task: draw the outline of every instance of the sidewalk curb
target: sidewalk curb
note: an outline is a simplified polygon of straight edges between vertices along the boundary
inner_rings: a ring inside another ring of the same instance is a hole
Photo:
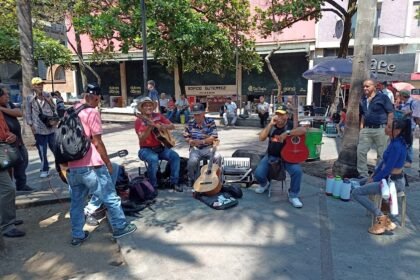
[[[70,197],[63,197],[61,198],[57,198],[41,200],[33,201],[24,201],[22,202],[16,201],[16,209],[22,209],[34,207],[47,205],[60,203],[63,202],[70,202]]]

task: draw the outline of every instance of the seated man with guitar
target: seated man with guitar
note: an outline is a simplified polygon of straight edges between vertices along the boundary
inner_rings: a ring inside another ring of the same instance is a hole
[[[270,187],[270,182],[268,177],[269,173],[270,163],[276,161],[283,160],[285,169],[291,175],[291,181],[290,188],[288,192],[289,202],[296,208],[301,208],[303,205],[298,197],[300,190],[300,186],[302,175],[301,165],[295,162],[304,161],[307,157],[307,150],[301,152],[293,153],[288,157],[284,150],[296,148],[285,144],[285,140],[290,136],[290,138],[295,138],[301,144],[306,145],[303,137],[299,140],[300,136],[304,136],[306,132],[306,128],[302,127],[293,128],[287,125],[288,119],[288,113],[286,105],[280,105],[276,111],[270,122],[262,131],[259,136],[260,141],[264,141],[269,138],[267,153],[260,161],[254,173],[256,179],[260,186],[256,188],[255,193],[263,193]],[[306,158],[298,159],[301,155]]]
[[[198,173],[198,168],[200,160],[213,158],[213,161],[219,166],[221,166],[221,155],[212,149],[213,145],[218,139],[218,134],[216,125],[213,119],[205,117],[204,106],[200,103],[195,103],[192,108],[193,119],[188,122],[185,128],[184,137],[190,146],[190,153],[187,167],[188,171],[188,186],[192,187],[199,174]]]
[[[176,144],[169,131],[175,128],[173,124],[165,117],[159,113],[154,113],[155,108],[157,105],[148,97],[143,97],[140,101],[137,107],[138,112],[136,121],[135,122],[135,130],[139,139],[140,149],[138,153],[139,158],[147,163],[148,167],[148,177],[152,185],[156,190],[157,186],[157,174],[159,161],[160,159],[167,160],[170,164],[171,169],[170,179],[171,187],[180,193],[184,189],[178,184],[180,164],[180,157],[175,151],[171,149]]]

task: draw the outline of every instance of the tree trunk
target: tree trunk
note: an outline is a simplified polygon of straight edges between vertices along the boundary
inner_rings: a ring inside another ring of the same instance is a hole
[[[179,85],[181,93],[181,95],[186,95],[185,85],[183,77],[183,62],[181,57],[177,57],[177,65],[179,81]]]
[[[365,0],[359,2],[358,15],[354,51],[355,55],[353,61],[351,85],[346,122],[345,132],[341,149],[338,159],[334,164],[333,169],[334,174],[344,177],[354,177],[358,174],[357,169],[357,149],[359,130],[359,101],[363,93],[362,84],[364,80],[369,79],[370,75],[369,67],[372,54],[373,31],[374,29],[377,0]]]
[[[32,20],[31,13],[31,6],[29,0],[18,0],[16,1],[18,24],[18,30],[20,35],[19,39],[20,45],[21,65],[22,69],[22,110],[25,117],[25,109],[26,105],[27,97],[31,95],[32,91],[31,80],[34,76],[35,72],[33,50]],[[23,121],[24,123],[22,131],[23,135],[27,135],[26,131],[32,131],[26,127],[26,119],[24,116]]]
[[[270,58],[274,53],[276,51],[280,49],[282,47],[280,46],[279,46],[275,49],[271,50],[271,51],[264,59],[271,74],[276,83],[278,91],[277,94],[278,97],[278,101],[279,103],[282,99],[282,86],[281,82],[278,77],[278,75],[277,75],[272,67],[270,60]]]
[[[87,78],[86,68],[84,65],[83,57],[83,53],[81,43],[80,35],[75,29],[76,52],[77,51],[79,63],[80,75],[83,89],[85,89],[88,83]],[[80,57],[79,55],[80,53]]]
[[[348,49],[350,38],[351,31],[352,17],[357,10],[355,5],[357,4],[357,0],[350,0],[348,4],[347,12],[344,16],[344,22],[343,33],[340,42],[340,47],[337,56],[339,58],[346,58],[348,53]],[[340,83],[337,78],[334,78],[333,86],[332,88],[332,92],[335,93],[334,103],[331,106],[330,115],[334,114],[337,110],[339,102],[339,94],[341,90]]]

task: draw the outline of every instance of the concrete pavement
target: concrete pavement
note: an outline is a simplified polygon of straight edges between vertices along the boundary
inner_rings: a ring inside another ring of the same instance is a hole
[[[287,201],[286,192],[282,192],[280,185],[275,186],[272,197],[268,199],[267,194],[255,194],[252,188],[244,189],[244,196],[237,207],[223,211],[217,211],[192,198],[190,192],[178,193],[161,191],[153,211],[148,209],[142,210],[142,217],[133,220],[139,228],[136,232],[117,241],[127,265],[123,275],[107,273],[82,279],[137,279],[358,279],[418,279],[420,274],[419,230],[420,226],[420,183],[414,183],[407,189],[408,215],[406,227],[397,229],[393,235],[373,236],[366,233],[371,221],[365,210],[355,202],[343,202],[323,195],[324,180],[305,175],[302,184],[301,197],[305,207],[295,210]],[[124,148],[129,150],[129,157],[116,161],[125,164],[131,173],[136,173],[139,162],[137,157],[138,143],[131,124],[108,124],[105,130],[104,141],[110,153]],[[221,141],[219,151],[224,156],[229,156],[237,149],[248,149],[263,152],[268,144],[257,141],[259,129],[247,128],[223,129],[219,130]],[[339,140],[324,137],[321,159],[337,158]],[[47,181],[37,179],[39,163],[35,160],[31,162],[30,179],[34,186],[48,193]],[[179,140],[176,149],[181,156],[188,156],[188,148],[182,140],[180,129],[174,135]],[[65,197],[66,186],[57,182],[56,187]],[[416,158],[412,171],[416,173],[418,163]],[[30,159],[36,159],[35,151],[30,151]],[[369,158],[372,162],[376,153],[369,153]],[[415,154],[418,154],[418,144],[416,140]],[[19,196],[18,201],[26,197]]]

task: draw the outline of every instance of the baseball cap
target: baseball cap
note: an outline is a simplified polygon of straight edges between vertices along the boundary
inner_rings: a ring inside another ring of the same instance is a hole
[[[288,113],[288,109],[287,106],[286,106],[282,104],[280,105],[279,105],[275,112],[277,115],[277,113],[280,114],[286,114]]]
[[[101,89],[99,85],[95,83],[90,83],[88,84],[87,84],[85,92],[93,95],[100,96],[103,101],[103,96],[101,94]]]
[[[32,85],[36,85],[43,84],[44,83],[42,79],[39,77],[34,77],[35,78],[32,78],[31,83]]]
[[[191,109],[192,114],[200,114],[204,112],[204,108],[203,104],[199,103],[194,104],[192,107],[192,111]]]
[[[400,93],[400,95],[404,97],[410,97],[410,91],[406,90],[402,90],[398,92]]]

